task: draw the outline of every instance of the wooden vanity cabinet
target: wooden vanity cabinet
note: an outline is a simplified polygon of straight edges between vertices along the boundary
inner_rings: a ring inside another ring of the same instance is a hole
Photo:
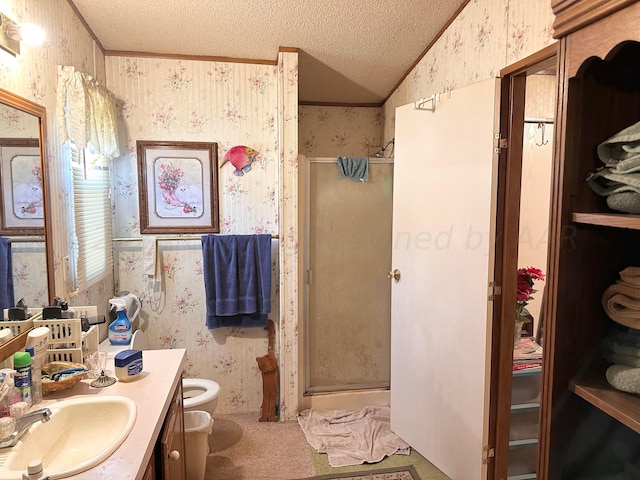
[[[618,391],[608,385],[604,374],[608,365],[601,357],[601,343],[613,323],[604,312],[601,302],[603,292],[619,278],[619,272],[629,266],[640,266],[640,216],[617,212],[608,208],[605,198],[595,194],[586,183],[587,174],[602,165],[596,154],[598,144],[625,128],[640,121],[640,3],[623,0],[553,0],[551,4],[556,16],[556,37],[559,41],[558,103],[550,236],[545,336],[538,478],[551,480],[602,477],[632,470],[640,471],[640,397]]]
[[[159,457],[160,477],[165,480],[186,480],[185,445],[184,421],[183,406],[182,381],[180,381],[177,387],[174,395],[162,430],[160,440],[155,454]]]
[[[152,456],[145,472],[143,480],[186,480],[185,443],[182,383],[180,380],[172,397],[171,404],[168,411],[158,440]]]

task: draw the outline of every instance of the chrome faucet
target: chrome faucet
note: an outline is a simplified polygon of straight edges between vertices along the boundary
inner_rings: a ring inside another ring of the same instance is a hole
[[[16,425],[14,431],[10,436],[0,439],[0,448],[6,448],[15,446],[20,438],[27,432],[32,425],[40,421],[47,422],[51,417],[52,413],[49,408],[41,408],[20,417],[16,421]]]

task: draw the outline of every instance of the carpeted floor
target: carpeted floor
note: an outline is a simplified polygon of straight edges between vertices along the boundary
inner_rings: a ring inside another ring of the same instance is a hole
[[[212,433],[209,438],[210,452],[207,459],[205,480],[283,480],[310,477],[315,474],[310,454],[310,448],[297,422],[259,422],[260,413],[252,414],[215,415]]]
[[[352,474],[356,472],[371,472],[377,470],[413,466],[417,472],[420,480],[449,480],[446,476],[417,452],[412,451],[411,455],[393,455],[378,463],[336,468],[330,467],[326,455],[316,453],[308,444],[297,422],[259,422],[259,412],[250,414],[214,415],[213,432],[209,438],[210,452],[207,458],[205,480],[285,480],[309,478],[315,475],[335,475],[327,478],[346,478],[334,476],[338,474]],[[386,480],[406,480],[402,477],[380,477]]]

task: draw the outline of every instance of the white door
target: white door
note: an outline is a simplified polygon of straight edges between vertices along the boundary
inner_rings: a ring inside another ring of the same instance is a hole
[[[493,153],[499,81],[491,79],[440,95],[433,112],[415,109],[411,104],[396,109],[394,169],[393,241],[392,266],[400,271],[400,281],[392,281],[391,395],[391,428],[420,453],[454,480],[477,480],[486,478],[486,469],[482,464],[483,446],[487,444],[490,364],[491,304],[488,300],[488,283],[493,275],[493,245],[497,156]]]

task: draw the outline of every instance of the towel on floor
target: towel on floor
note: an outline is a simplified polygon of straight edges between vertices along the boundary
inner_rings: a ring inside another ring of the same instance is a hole
[[[359,180],[363,182],[368,181],[368,157],[337,157],[337,163],[339,172],[345,177],[354,180]]]
[[[6,309],[14,306],[14,294],[12,270],[11,247],[9,239],[0,236],[0,309]]]
[[[206,303],[206,324],[208,328],[229,327],[266,327],[268,315],[271,309],[271,235],[263,234],[259,235],[208,235],[202,237],[204,279]]]
[[[327,453],[329,462],[332,467],[338,467],[379,462],[386,456],[394,454],[410,455],[410,446],[390,430],[390,406],[368,406],[359,411],[326,410],[319,410],[311,409],[302,411],[298,416],[298,422],[310,445],[319,453]]]

